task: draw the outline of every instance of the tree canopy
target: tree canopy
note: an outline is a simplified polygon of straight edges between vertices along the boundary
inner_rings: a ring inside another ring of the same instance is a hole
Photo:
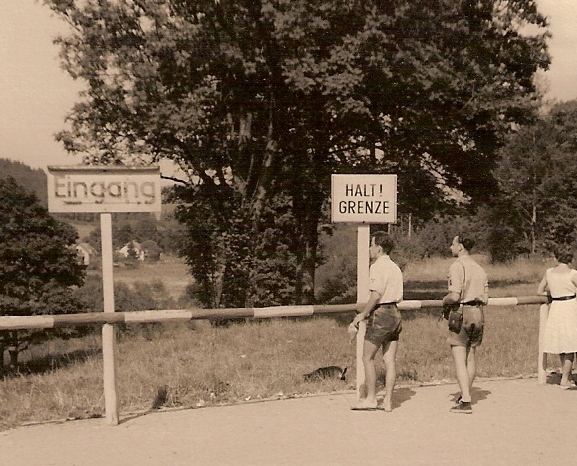
[[[554,105],[549,112],[530,125],[524,126],[512,136],[501,152],[501,157],[495,174],[499,182],[501,196],[496,204],[503,207],[495,210],[495,222],[507,228],[513,238],[510,241],[513,246],[512,252],[537,252],[549,249],[555,244],[571,245],[576,242],[574,236],[577,226],[577,166],[574,161],[577,150],[577,100]]]
[[[79,311],[79,306],[73,295],[73,287],[82,285],[84,281],[84,266],[79,263],[74,245],[78,232],[72,227],[54,219],[40,203],[35,195],[27,191],[12,178],[0,179],[0,245],[0,308],[0,315],[29,315],[75,313]],[[0,357],[4,352],[4,347],[9,345],[11,354],[16,358],[20,347],[27,344],[41,334],[36,331],[0,331]]]
[[[179,196],[191,198],[203,191],[213,210],[232,205],[244,211],[250,234],[248,250],[257,253],[266,205],[285,198],[294,219],[296,299],[312,293],[319,225],[330,190],[330,173],[377,172],[399,175],[399,208],[428,219],[446,198],[446,187],[457,189],[472,199],[485,196],[494,184],[491,173],[497,150],[514,123],[523,123],[532,117],[538,100],[532,76],[549,65],[544,28],[532,36],[524,33],[529,26],[547,26],[532,0],[198,0],[44,0],[47,4],[72,25],[73,33],[59,39],[64,67],[74,77],[87,81],[88,88],[69,116],[70,128],[58,134],[68,151],[85,153],[87,163],[113,163],[156,162],[163,158],[176,162],[186,175]],[[247,289],[254,287],[253,276]]]

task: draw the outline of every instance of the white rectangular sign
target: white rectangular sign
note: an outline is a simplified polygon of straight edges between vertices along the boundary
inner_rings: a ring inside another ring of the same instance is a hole
[[[332,222],[371,223],[397,223],[397,175],[349,174],[332,174],[331,179],[331,212]]]
[[[48,206],[50,212],[85,212],[100,213],[123,212],[161,212],[161,184],[159,167],[123,167],[101,166],[48,166]]]

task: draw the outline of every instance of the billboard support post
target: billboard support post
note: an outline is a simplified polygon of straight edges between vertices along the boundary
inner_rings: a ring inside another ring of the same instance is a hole
[[[106,412],[106,420],[108,425],[118,425],[119,421],[119,413],[117,395],[117,379],[116,374],[117,370],[116,355],[116,327],[112,324],[103,324],[102,329],[102,344],[103,360],[104,382],[104,392]],[[112,227],[111,213],[100,213],[101,229],[102,261],[104,313],[115,313],[113,266]]]
[[[49,212],[85,212],[100,213],[102,256],[103,304],[104,313],[115,313],[113,267],[112,212],[161,212],[160,167],[92,166],[48,166],[48,202]],[[106,419],[108,425],[118,425],[119,419],[117,388],[116,327],[111,323],[104,323],[102,329],[103,372]]]

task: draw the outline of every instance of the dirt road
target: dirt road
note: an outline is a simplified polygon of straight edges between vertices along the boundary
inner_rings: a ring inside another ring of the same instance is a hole
[[[536,378],[507,380],[482,380],[475,383],[473,415],[449,413],[453,397],[458,391],[458,385],[442,385],[422,387],[400,387],[395,391],[394,411],[358,412],[349,410],[355,399],[355,393],[336,394],[220,407],[152,413],[136,417],[123,418],[118,426],[106,426],[104,419],[97,419],[24,427],[0,433],[0,463],[15,466],[97,466],[227,465],[252,466],[302,465],[306,466],[347,465],[531,465],[568,464],[575,459],[573,433],[577,425],[577,390],[563,390],[555,385],[538,385]]]

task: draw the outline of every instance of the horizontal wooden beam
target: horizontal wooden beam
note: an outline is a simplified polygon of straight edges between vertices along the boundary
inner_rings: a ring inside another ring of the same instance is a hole
[[[208,309],[196,308],[185,310],[152,310],[125,312],[103,313],[89,313],[25,316],[0,316],[0,330],[35,329],[46,329],[60,327],[93,324],[142,323],[210,319],[253,318],[295,317],[350,312],[362,308],[363,304],[350,303],[352,304],[265,307],[261,308],[236,308]],[[510,306],[532,304],[542,304],[548,302],[544,296],[524,296],[520,297],[489,298],[488,306]],[[399,310],[408,310],[430,308],[442,308],[442,300],[406,300],[399,303]]]

